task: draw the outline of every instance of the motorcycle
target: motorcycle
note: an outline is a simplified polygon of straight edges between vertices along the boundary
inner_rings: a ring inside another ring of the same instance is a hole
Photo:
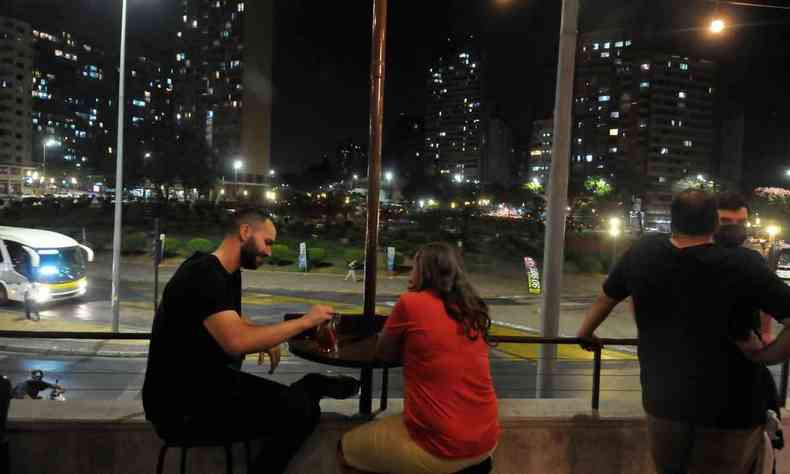
[[[54,384],[44,381],[44,373],[40,370],[33,370],[31,373],[31,378],[15,386],[12,391],[12,398],[17,399],[42,399],[40,392],[50,390],[48,399],[58,401],[66,401],[65,394],[66,389],[57,383],[60,381],[56,379]]]

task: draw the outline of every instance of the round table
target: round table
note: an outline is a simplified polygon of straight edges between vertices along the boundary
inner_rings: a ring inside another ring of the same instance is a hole
[[[288,341],[289,351],[294,355],[303,359],[330,366],[361,369],[360,386],[360,414],[368,416],[372,414],[372,382],[373,370],[382,369],[382,387],[380,405],[380,411],[386,410],[387,405],[388,369],[402,366],[399,362],[384,361],[376,357],[376,348],[379,334],[360,334],[353,332],[344,332],[344,322],[341,321],[337,336],[338,350],[331,352],[324,352],[319,347],[312,332],[305,333]],[[353,316],[353,318],[360,318],[364,316]]]

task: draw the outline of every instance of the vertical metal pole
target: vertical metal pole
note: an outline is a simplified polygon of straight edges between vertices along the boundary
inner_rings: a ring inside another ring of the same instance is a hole
[[[602,347],[597,347],[594,353],[593,389],[592,398],[592,410],[599,410],[600,391],[600,387],[602,358]]]
[[[544,296],[541,309],[541,332],[544,337],[557,337],[559,333],[559,312],[562,277],[570,149],[572,109],[578,15],[578,0],[563,0],[554,118],[554,135],[550,175],[547,192],[548,197],[547,218],[544,253]],[[540,348],[537,378],[537,397],[542,398],[553,396],[552,375],[556,369],[557,346],[542,344]]]
[[[372,318],[375,314],[376,276],[379,219],[382,139],[385,71],[386,43],[387,9],[387,0],[373,0],[373,32],[371,66],[370,107],[370,140],[369,151],[367,223],[365,244],[364,300],[363,298],[364,315]]]
[[[154,252],[153,260],[154,262],[154,315],[156,314],[158,305],[159,287],[159,274],[160,252],[160,220],[159,218],[155,218]]]
[[[788,377],[790,374],[790,362],[786,361],[781,365],[780,392],[780,401],[781,407],[785,407],[788,394]]]
[[[117,137],[116,182],[115,181],[116,197],[113,236],[112,288],[111,293],[112,325],[112,331],[119,331],[120,323],[120,264],[121,246],[123,183],[123,160],[125,99],[126,41],[127,7],[127,0],[122,0],[121,36],[119,80],[119,96],[117,104],[118,110]]]

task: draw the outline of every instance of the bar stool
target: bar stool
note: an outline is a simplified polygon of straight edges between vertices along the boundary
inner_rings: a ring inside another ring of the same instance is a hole
[[[232,448],[235,443],[225,441],[219,442],[215,442],[204,440],[165,440],[159,454],[156,472],[158,474],[162,474],[166,455],[169,448],[181,448],[180,474],[186,474],[186,462],[189,449],[196,448],[223,447],[225,451],[226,463],[226,474],[233,474],[233,459]],[[251,459],[249,441],[237,441],[244,444],[246,469],[249,473]]]
[[[471,466],[455,474],[487,474],[491,472],[492,468],[492,459],[493,458],[489,457],[477,465]]]

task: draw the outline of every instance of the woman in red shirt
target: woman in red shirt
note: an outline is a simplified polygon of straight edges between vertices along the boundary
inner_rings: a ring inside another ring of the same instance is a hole
[[[457,250],[446,243],[430,243],[416,253],[407,293],[402,294],[379,336],[378,355],[388,360],[402,360],[405,383],[404,411],[402,415],[390,416],[359,426],[344,436],[339,447],[341,463],[362,471],[394,474],[453,473],[486,461],[496,447],[500,431],[498,420],[497,401],[490,372],[489,355],[489,329],[491,324],[487,306],[468,281]]]

